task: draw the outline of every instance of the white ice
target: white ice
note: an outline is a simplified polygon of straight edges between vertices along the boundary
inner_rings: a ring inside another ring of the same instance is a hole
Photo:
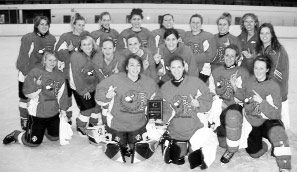
[[[0,143],[0,171],[3,172],[100,172],[167,172],[194,171],[201,171],[200,168],[190,170],[188,162],[181,166],[170,164],[165,164],[162,159],[160,148],[158,148],[154,155],[146,161],[135,164],[126,163],[126,164],[116,162],[107,158],[100,147],[89,144],[86,138],[80,137],[75,130],[75,125],[73,125],[74,135],[69,145],[62,146],[57,142],[51,142],[45,138],[42,144],[38,147],[32,148],[17,144],[4,145]],[[7,134],[16,129],[20,129],[18,106],[17,73],[15,66],[20,44],[20,37],[0,37],[0,77],[1,81],[0,88],[0,137],[1,141]],[[233,158],[230,163],[221,166],[219,160],[225,149],[218,148],[216,160],[205,172],[239,172],[277,172],[278,170],[275,159],[267,153],[258,159],[251,158],[244,150],[240,150]],[[297,159],[296,155],[297,149],[297,109],[294,108],[297,104],[297,81],[295,63],[297,64],[297,39],[280,39],[281,42],[287,50],[290,60],[289,100],[291,123],[291,127],[288,131],[292,153],[292,172],[297,172]]]

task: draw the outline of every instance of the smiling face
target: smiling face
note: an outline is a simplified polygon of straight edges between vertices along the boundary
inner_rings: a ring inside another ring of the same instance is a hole
[[[104,28],[109,29],[110,27],[111,19],[110,15],[106,14],[107,15],[102,16],[102,20],[101,18],[100,23]]]
[[[220,19],[218,22],[218,30],[220,34],[224,34],[228,32],[229,32],[229,25],[227,20],[225,19]]]
[[[108,59],[108,60],[112,59],[114,55],[115,47],[114,47],[112,42],[111,41],[107,41],[103,43],[102,46],[102,52],[104,56],[104,58]]]
[[[198,17],[193,17],[191,20],[190,25],[192,32],[200,32],[202,26],[201,19]]]
[[[81,46],[80,47],[83,52],[89,56],[90,56],[92,51],[93,51],[93,44],[91,39],[85,39],[81,41]]]
[[[254,74],[257,80],[260,81],[264,81],[266,79],[267,75],[267,73],[269,70],[267,67],[266,63],[263,61],[261,61],[257,60],[256,62],[255,60],[254,67]]]
[[[263,43],[263,44],[265,47],[271,44],[272,35],[270,29],[267,27],[263,27],[260,32],[260,38]]]
[[[228,48],[225,50],[224,59],[225,65],[228,67],[230,67],[235,64],[237,56],[236,58],[236,51],[234,49]]]
[[[127,40],[128,48],[131,53],[135,54],[140,50],[141,44],[137,38],[136,37],[132,37]]]
[[[126,67],[127,73],[129,78],[131,79],[138,78],[138,76],[141,70],[141,66],[138,60],[134,59],[135,58],[130,58]]]
[[[48,33],[49,27],[47,20],[42,19],[37,27],[39,32],[44,35],[47,31]]]
[[[140,15],[133,15],[130,21],[131,23],[133,28],[138,29],[141,27],[142,19]]]
[[[167,15],[165,16],[164,16],[162,25],[167,29],[172,28],[173,28],[174,22],[173,18],[171,17],[173,16]]]
[[[44,60],[44,64],[45,70],[50,72],[53,71],[54,67],[55,68],[57,64],[57,58],[52,54],[48,54],[50,55],[46,55]]]
[[[254,32],[256,24],[255,20],[250,16],[247,16],[245,20],[244,21],[244,26],[247,31],[249,31]]]
[[[165,44],[167,48],[171,51],[175,50],[176,49],[178,44],[178,40],[174,34],[171,34],[167,36],[165,40]]]
[[[85,27],[85,21],[83,20],[76,20],[75,24],[73,24],[74,32],[80,33],[79,34],[83,32]]]
[[[183,73],[185,69],[181,61],[179,60],[175,60],[171,62],[170,66],[170,70],[175,79],[178,80],[183,76]]]

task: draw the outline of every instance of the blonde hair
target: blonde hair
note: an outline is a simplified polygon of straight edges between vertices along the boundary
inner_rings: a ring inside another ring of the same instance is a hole
[[[41,63],[43,68],[45,67],[45,63],[46,59],[50,56],[54,56],[56,59],[57,61],[57,57],[55,56],[56,55],[50,52],[46,52],[43,54],[42,61]],[[56,69],[56,66],[55,67]]]
[[[83,40],[86,40],[92,43],[92,48],[93,46],[91,57],[91,59],[96,52],[98,48],[96,43],[94,39],[90,36],[84,36],[80,39],[79,46],[79,51],[82,52],[84,51],[81,49],[81,44]]]

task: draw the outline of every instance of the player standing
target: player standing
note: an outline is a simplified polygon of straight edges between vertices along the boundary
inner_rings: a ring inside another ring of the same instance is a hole
[[[34,20],[34,27],[33,32],[25,35],[21,38],[21,44],[19,54],[16,65],[19,71],[18,76],[18,80],[19,98],[20,98],[19,102],[19,106],[21,126],[22,130],[26,130],[28,118],[28,114],[27,107],[28,98],[24,95],[23,90],[24,81],[27,75],[33,68],[41,65],[43,55],[46,51],[53,52],[56,39],[53,35],[49,33],[50,23],[49,19],[45,16],[37,16]]]
[[[214,37],[214,35],[202,29],[203,19],[203,17],[199,14],[195,14],[191,16],[190,21],[190,25],[191,31],[187,31],[183,39],[184,43],[189,46],[192,50],[195,57],[196,61],[199,71],[199,78],[205,82],[207,82],[209,77],[211,73],[211,69],[210,62],[212,62],[215,57],[216,53],[216,43]]]
[[[99,17],[99,21],[98,21],[100,29],[99,27],[99,29],[92,32],[91,31],[91,35],[95,41],[98,47],[102,47],[102,41],[108,38],[113,40],[113,41],[116,46],[119,34],[117,30],[110,28],[111,20],[111,16],[109,12],[102,12]]]
[[[144,11],[141,9],[137,8],[135,9],[136,8],[132,9],[129,19],[131,23],[132,27],[124,30],[121,32],[118,39],[117,50],[121,50],[126,48],[128,47],[127,40],[128,36],[134,34],[138,35],[141,40],[141,47],[150,49],[152,52],[155,51],[156,46],[155,45],[155,41],[151,31],[146,28],[142,27],[141,25],[143,18],[144,18],[142,12]]]

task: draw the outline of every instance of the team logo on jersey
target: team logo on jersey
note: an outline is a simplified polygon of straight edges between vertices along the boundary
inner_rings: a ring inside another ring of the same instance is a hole
[[[46,80],[44,88],[45,88],[44,93],[48,96],[52,98],[56,98],[56,97],[58,94],[59,89],[60,89],[62,84],[61,83],[60,81],[56,81],[51,79],[47,79],[49,80]]]
[[[188,42],[187,44],[192,50],[194,54],[198,54],[202,53],[201,46],[200,44],[191,42]]]
[[[190,115],[193,110],[193,108],[190,104],[190,98],[187,96],[175,95],[173,98],[172,103],[173,101],[172,106],[173,110],[174,108],[175,114],[176,112],[175,118],[188,118],[192,116]]]
[[[217,49],[217,53],[216,58],[220,60],[218,61],[222,63],[224,62],[224,52],[225,48],[224,47],[220,47]]]
[[[92,71],[88,71],[87,74],[89,76],[94,76],[94,70],[90,70]]]
[[[253,100],[252,96],[251,96],[247,98],[245,98],[244,102],[244,106],[245,110],[248,115],[256,116],[260,118],[261,117],[260,112],[261,114],[260,104],[257,102]]]
[[[131,90],[129,91],[120,97],[120,103],[123,108],[122,111],[125,112],[136,113],[141,112],[145,110],[145,107],[147,103],[147,96],[145,93],[134,91],[136,90]]]
[[[39,54],[44,54],[46,52],[51,52],[52,54],[53,50],[53,46],[48,45],[50,46],[45,46],[45,47],[39,50],[38,51]]]
[[[95,70],[93,66],[92,65],[88,65],[84,67],[81,71],[81,72],[83,75],[85,79],[85,81],[87,81],[89,83],[93,83],[95,78]]]
[[[265,54],[270,55],[276,55],[277,54],[275,50],[271,50],[267,52],[265,52]]]
[[[229,79],[226,79],[222,77],[217,83],[216,86],[216,90],[217,94],[221,96],[222,98],[227,100],[231,99],[231,98],[234,93],[233,88]]]

